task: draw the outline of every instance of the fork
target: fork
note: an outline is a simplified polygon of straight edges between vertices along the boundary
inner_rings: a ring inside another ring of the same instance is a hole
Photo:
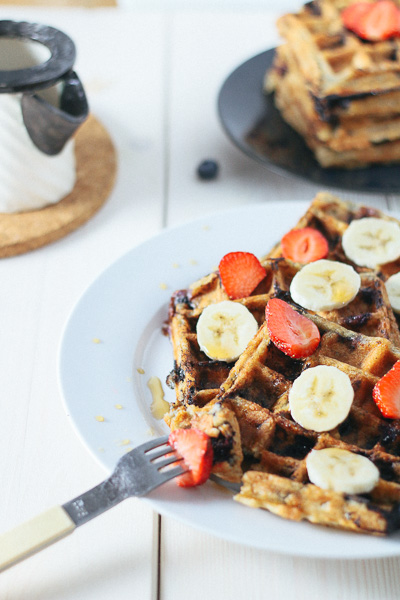
[[[111,476],[103,482],[67,503],[52,508],[0,536],[0,571],[4,570],[70,534],[78,527],[128,498],[134,496],[143,496],[164,483],[188,471],[184,466],[179,465],[172,467],[173,463],[183,460],[181,456],[174,453],[173,448],[168,445],[168,435],[140,445],[127,453],[119,460]],[[166,466],[172,466],[168,469],[163,470]]]

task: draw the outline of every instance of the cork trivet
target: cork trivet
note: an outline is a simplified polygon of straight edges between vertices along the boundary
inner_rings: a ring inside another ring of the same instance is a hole
[[[10,214],[0,213],[0,258],[9,257],[25,253],[53,242],[67,235],[89,220],[101,207],[107,199],[113,187],[117,170],[115,149],[108,133],[102,125],[94,116],[90,115],[86,122],[79,129],[75,138],[75,148],[77,176],[75,186],[71,192],[56,204],[37,210]]]

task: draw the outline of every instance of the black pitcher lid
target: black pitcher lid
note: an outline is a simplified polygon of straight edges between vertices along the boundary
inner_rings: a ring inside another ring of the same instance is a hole
[[[0,20],[0,39],[4,38],[39,42],[48,48],[51,54],[50,58],[41,64],[26,68],[11,70],[0,70],[0,93],[7,93],[26,92],[49,87],[54,84],[67,72],[72,68],[76,55],[75,46],[72,40],[63,32],[50,26],[35,23]]]

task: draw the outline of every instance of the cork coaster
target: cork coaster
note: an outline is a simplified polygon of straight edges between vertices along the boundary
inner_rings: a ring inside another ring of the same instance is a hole
[[[11,214],[0,213],[0,258],[9,257],[28,252],[53,242],[65,236],[87,222],[104,204],[112,190],[115,180],[117,167],[116,160],[116,152],[108,132],[94,116],[90,115],[86,122],[79,128],[75,138],[75,146],[77,177],[73,190],[59,202],[39,210],[29,211]]]

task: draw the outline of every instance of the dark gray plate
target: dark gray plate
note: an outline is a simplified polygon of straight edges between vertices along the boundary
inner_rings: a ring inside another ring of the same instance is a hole
[[[292,174],[322,186],[373,193],[400,193],[400,165],[376,166],[348,171],[344,169],[322,169],[299,135],[284,122],[274,105],[272,96],[263,93],[263,82],[266,70],[271,66],[275,49],[270,49],[248,60],[231,73],[222,86],[218,99],[218,111],[221,122],[226,132],[235,145],[252,158],[264,164],[273,171],[282,174]]]

